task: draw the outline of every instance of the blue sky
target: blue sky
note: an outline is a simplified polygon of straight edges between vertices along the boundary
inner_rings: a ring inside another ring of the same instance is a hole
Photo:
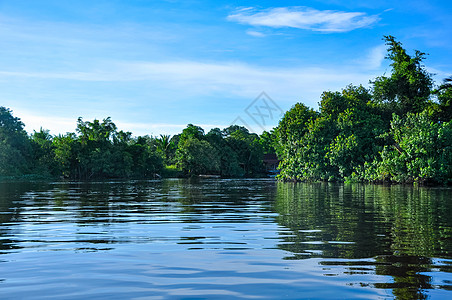
[[[146,1],[142,0],[114,1],[43,1],[0,1],[0,105],[11,108],[24,122],[28,133],[43,127],[55,134],[74,131],[77,117],[82,116],[85,120],[100,119],[110,116],[120,129],[131,131],[136,135],[178,134],[189,122],[206,128],[229,126],[235,119],[241,125],[247,125],[255,132],[277,125],[279,117],[275,112],[264,126],[245,112],[262,91],[273,99],[273,104],[285,111],[298,101],[317,109],[321,93],[326,90],[338,90],[351,83],[368,86],[369,80],[390,71],[385,57],[383,35],[394,35],[412,54],[415,48],[429,54],[424,64],[438,82],[452,73],[452,2],[448,1],[294,1]]]

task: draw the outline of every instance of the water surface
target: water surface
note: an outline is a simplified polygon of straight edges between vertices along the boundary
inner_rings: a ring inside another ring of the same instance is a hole
[[[278,183],[272,180],[214,180],[206,179],[121,182],[0,183],[0,299],[212,299],[279,299],[443,299],[452,298],[452,189],[393,186]]]

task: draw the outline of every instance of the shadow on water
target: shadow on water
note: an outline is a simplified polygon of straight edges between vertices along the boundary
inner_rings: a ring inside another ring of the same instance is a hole
[[[325,275],[336,276],[330,267],[334,267],[344,274],[371,274],[391,276],[393,282],[373,283],[356,282],[357,285],[393,290],[393,294],[400,299],[424,299],[429,298],[425,290],[434,289],[452,290],[452,286],[450,280],[432,281],[431,272],[452,273],[452,190],[448,189],[399,186],[384,186],[351,184],[347,185],[321,184],[303,184],[277,183],[277,197],[273,208],[278,212],[277,222],[291,230],[291,234],[282,236],[283,243],[278,244],[280,248],[293,254],[285,259],[303,259],[315,257],[323,258],[320,264],[325,266]]]

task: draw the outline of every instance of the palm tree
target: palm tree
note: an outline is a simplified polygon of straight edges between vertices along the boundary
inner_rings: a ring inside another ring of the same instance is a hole
[[[173,147],[173,143],[171,141],[171,136],[169,135],[162,135],[161,133],[160,138],[156,138],[156,142],[157,150],[161,151],[163,153],[165,161],[169,158],[170,154],[171,151]]]
[[[439,104],[440,114],[440,119],[445,122],[448,122],[452,120],[452,76],[449,77],[444,79],[443,84],[440,85],[437,90],[436,89],[433,93],[437,95]]]
[[[444,84],[440,85],[439,89],[440,91],[442,90],[446,90],[450,88],[452,88],[452,76],[449,77],[444,79],[443,83]]]

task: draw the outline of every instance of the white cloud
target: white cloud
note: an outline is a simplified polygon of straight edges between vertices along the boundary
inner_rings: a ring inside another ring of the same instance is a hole
[[[441,70],[436,68],[430,67],[427,66],[426,68],[428,72],[434,75],[434,76],[447,77],[451,76],[452,74],[449,72]]]
[[[245,32],[249,35],[256,37],[264,37],[267,36],[263,33],[258,31],[252,30],[248,30]]]
[[[370,50],[368,55],[353,64],[339,68],[335,66],[327,67],[263,67],[242,63],[208,63],[196,61],[158,62],[107,62],[102,64],[103,68],[94,65],[94,71],[87,70],[79,73],[41,72],[22,73],[0,72],[0,79],[7,83],[12,77],[51,80],[79,80],[83,81],[123,83],[133,82],[135,88],[148,89],[158,101],[168,102],[173,97],[177,103],[186,99],[209,99],[204,104],[210,107],[206,112],[220,114],[210,102],[227,101],[232,98],[240,101],[234,104],[237,112],[229,112],[233,116],[221,119],[217,125],[213,120],[211,124],[197,124],[207,131],[215,127],[225,128],[228,121],[232,122],[235,117],[247,117],[243,110],[264,90],[284,111],[296,102],[301,102],[315,108],[322,92],[326,90],[340,90],[350,83],[367,85],[369,81],[381,73],[374,68],[380,67],[382,56],[382,45]],[[54,134],[75,130],[77,116],[81,113],[86,121],[105,117],[105,111],[93,109],[91,113],[81,112],[79,107],[73,111],[66,110],[64,117],[53,117],[37,111],[28,111],[12,105],[15,115],[21,117],[26,126],[26,131],[38,130],[42,125]],[[130,131],[136,135],[177,134],[186,126],[183,120],[178,123],[127,121],[127,114],[115,113],[108,113],[120,129]],[[450,74],[428,67],[429,71],[439,74],[438,82]],[[255,124],[249,123],[252,129],[260,129]],[[373,63],[373,69],[366,66]],[[171,97],[167,93],[172,93]],[[203,122],[198,118],[198,122]]]
[[[435,68],[426,66],[426,68],[429,73],[432,74],[433,79],[435,84],[437,85],[441,85],[443,83],[444,79],[449,77],[452,76],[452,73]]]
[[[387,52],[386,48],[387,48],[385,44],[381,45],[371,49],[370,53],[369,53],[367,61],[369,68],[374,69],[378,69],[381,65],[385,58]]]
[[[105,62],[84,71],[76,73],[52,72],[0,72],[0,81],[11,81],[36,78],[45,82],[55,80],[99,82],[113,82],[117,86],[132,83],[134,87],[149,91],[154,98],[164,102],[174,98],[176,102],[186,99],[206,99],[203,105],[208,105],[211,113],[222,114],[215,110],[217,105],[210,102],[228,99],[234,99],[237,113],[229,112],[231,123],[236,116],[245,115],[243,111],[263,90],[284,110],[300,100],[311,107],[316,106],[322,92],[327,89],[338,90],[351,83],[358,84],[367,84],[368,80],[375,77],[370,71],[352,67],[321,67],[263,67],[242,63],[207,63],[195,61],[174,61],[170,62]],[[22,118],[29,133],[43,126],[54,134],[75,130],[76,120],[80,113],[87,120],[106,117],[105,112],[91,108],[92,112],[83,111],[79,108],[72,110],[66,109],[63,117],[52,117],[36,111],[27,111],[26,106],[18,107],[11,104],[17,116]],[[161,122],[126,122],[127,118],[123,113],[108,113],[120,129],[130,131],[137,135],[151,134],[156,135],[161,133],[172,134],[180,132],[186,125],[183,121],[178,124],[172,124]],[[214,127],[226,128],[228,120],[223,119],[220,124],[200,124],[206,131]],[[111,105],[104,101],[101,105]],[[159,109],[169,109],[167,105]],[[51,96],[56,99],[61,95]]]
[[[361,67],[366,69],[369,70],[376,70],[380,68],[381,67],[387,53],[385,43],[380,45],[372,48],[368,51],[366,56],[359,58],[355,60]]]
[[[348,12],[328,10],[317,10],[310,7],[286,7],[272,8],[263,10],[253,9],[239,10],[231,14],[226,19],[244,24],[248,24],[254,26],[264,26],[276,28],[288,27],[323,32],[345,32],[360,28],[367,27],[381,20],[377,15],[368,15],[363,12]]]
[[[139,136],[146,135],[157,136],[161,134],[168,134],[173,135],[181,133],[183,129],[187,127],[188,124],[182,124],[160,123],[139,123],[116,121],[112,121],[118,126],[119,130],[130,131],[132,132],[134,136]],[[213,128],[217,127],[222,129],[230,125],[212,124],[193,124],[199,126],[204,129],[205,133],[209,132]]]
[[[66,80],[87,81],[117,81],[122,79],[113,77],[108,74],[102,74],[102,72],[41,72],[36,72],[32,71],[28,72],[3,71],[2,71],[0,71],[0,78],[5,77],[31,78],[44,79],[62,79]]]
[[[161,90],[182,91],[184,95],[198,96],[219,93],[225,96],[238,96],[251,99],[264,90],[281,99],[293,99],[304,96],[308,99],[318,99],[322,91],[328,88],[333,89],[339,88],[351,83],[365,83],[374,75],[365,70],[342,66],[340,69],[334,66],[328,67],[290,67],[286,68],[274,67],[263,67],[242,63],[223,62],[209,63],[193,61],[150,62],[146,61],[140,62],[103,62],[82,72],[39,72],[35,71],[25,72],[14,72],[0,71],[0,80],[7,81],[11,78],[35,78],[45,80],[60,80],[98,82],[138,82],[144,88],[157,91]]]
[[[76,118],[72,119],[70,118],[51,116],[51,117],[40,114],[36,112],[32,112],[25,109],[19,109],[15,108],[13,112],[14,116],[18,116],[25,125],[25,129],[29,134],[33,133],[33,130],[39,131],[41,127],[44,129],[50,130],[50,134],[64,134],[67,132],[74,132],[76,128]]]
[[[76,128],[77,117],[72,118],[66,117],[45,116],[39,113],[20,109],[15,109],[13,112],[14,116],[19,116],[21,120],[25,125],[25,129],[29,134],[33,133],[33,130],[38,131],[42,128],[50,131],[52,135],[64,134],[68,132],[75,132]],[[174,135],[180,133],[183,129],[187,127],[187,124],[155,123],[144,123],[130,122],[113,119],[119,130],[130,131],[135,136],[139,136],[148,135],[157,136],[160,134],[167,134]],[[206,133],[211,129],[217,127],[224,128],[230,125],[214,124],[194,124],[202,127]],[[91,121],[96,117],[85,117],[84,121]],[[102,119],[105,117],[97,117],[97,119]]]

